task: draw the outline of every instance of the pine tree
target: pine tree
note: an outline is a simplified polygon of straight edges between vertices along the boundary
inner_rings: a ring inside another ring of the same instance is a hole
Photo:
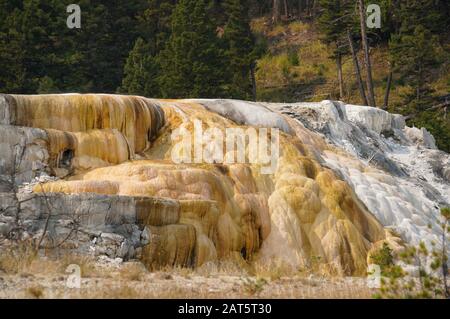
[[[120,92],[135,95],[140,95],[148,97],[157,97],[159,94],[159,88],[157,84],[156,79],[158,72],[158,66],[154,57],[150,55],[150,45],[141,38],[138,38],[132,51],[131,51],[126,63],[124,70],[124,78]]]
[[[353,21],[349,12],[351,12],[351,6],[349,1],[343,0],[320,0],[320,4],[322,9],[322,13],[318,20],[320,29],[324,36],[323,40],[328,44],[333,45],[333,50],[331,56],[336,62],[338,74],[339,90],[339,94],[340,98],[343,98],[344,92],[344,87],[342,69],[342,57],[348,53],[348,47],[346,46],[347,38],[347,31],[350,27]]]
[[[21,13],[18,9],[14,7],[10,1],[2,0],[0,3],[0,65],[2,66],[0,74],[0,92],[5,93],[21,93],[25,88],[25,80],[26,78],[24,62],[24,53],[22,48],[24,43],[24,40],[18,29],[21,17]]]
[[[77,37],[79,33],[68,29],[66,25],[67,16],[65,3],[58,0],[26,0],[22,1],[8,1],[7,11],[0,10],[5,14],[5,18],[0,21],[0,28],[7,28],[0,38],[7,39],[8,45],[3,46],[5,50],[0,50],[0,56],[7,60],[8,54],[4,51],[12,51],[16,63],[4,63],[15,70],[11,82],[16,83],[15,88],[9,88],[7,92],[33,93],[50,91],[82,91],[83,87],[87,82],[87,72],[83,73],[84,68],[79,63],[85,59],[80,50],[83,44]]]
[[[222,97],[224,90],[224,75],[226,66],[223,62],[223,55],[216,32],[216,28],[209,13],[212,3],[208,0],[181,0],[177,5],[172,16],[172,33],[166,47],[159,56],[161,63],[161,74],[159,81],[163,96],[174,98],[201,97]]]
[[[138,17],[140,23],[139,30],[141,36],[150,46],[150,54],[155,56],[164,49],[165,45],[169,38],[171,33],[171,16],[176,5],[177,0],[149,0],[147,8]]]
[[[250,28],[248,12],[248,5],[246,0],[226,0],[224,5],[228,18],[227,22],[224,29],[224,33],[223,37],[226,43],[226,51],[227,63],[229,64],[230,82],[228,93],[229,97],[239,99],[249,99],[253,98],[253,85],[251,79],[251,69],[255,59],[254,49],[255,45],[253,36]]]
[[[427,128],[435,137],[439,148],[448,151],[450,147],[450,122],[438,111],[429,110],[436,102],[433,96],[434,91],[431,85],[437,68],[440,64],[443,50],[439,42],[446,32],[440,29],[444,20],[441,11],[441,1],[423,0],[412,0],[401,4],[396,14],[401,22],[397,33],[391,36],[389,44],[391,60],[394,66],[393,71],[394,75],[399,82],[410,87],[410,91],[403,94],[403,99],[401,112],[413,116],[408,124]]]
[[[431,95],[432,91],[429,84],[433,74],[433,70],[438,64],[440,59],[439,54],[440,46],[437,31],[433,31],[441,22],[436,22],[440,15],[434,1],[430,0],[413,0],[401,4],[398,13],[401,22],[398,33],[392,36],[389,44],[391,57],[392,62],[394,66],[394,72],[400,80],[413,88],[413,92],[406,96],[405,103],[417,110],[424,110],[427,105],[431,107]]]
[[[370,55],[370,48],[369,41],[367,33],[366,16],[366,9],[365,4],[363,0],[359,0],[358,5],[360,21],[361,33],[361,40],[364,53],[364,61],[366,72],[366,80],[369,105],[376,108],[376,103],[374,86],[372,72],[372,65]]]
[[[56,8],[47,2],[40,0],[24,0],[21,15],[21,21],[15,25],[23,38],[22,49],[24,52],[24,66],[26,70],[26,90],[22,93],[36,93],[39,86],[40,79],[48,76],[55,79],[54,73],[59,67],[60,61],[56,53],[55,46],[58,40],[56,30],[58,29],[57,23],[53,18]]]
[[[446,32],[445,26],[446,22],[445,9],[444,9],[446,0],[410,0],[405,2],[401,1],[396,13],[400,22],[400,32],[404,34],[412,34],[417,26],[420,25],[435,35],[438,35]]]
[[[403,80],[415,90],[410,97],[410,101],[414,103],[418,109],[423,109],[430,100],[432,91],[428,84],[432,75],[432,69],[438,65],[438,56],[437,49],[439,45],[437,37],[432,35],[431,32],[421,25],[417,25],[412,34],[397,35],[392,38],[391,45],[391,54],[396,66],[394,70],[400,77]]]
[[[2,66],[0,74],[0,92],[7,93],[19,93],[24,90],[25,80],[25,69],[23,65],[23,52],[21,49],[21,39],[17,38],[18,34],[10,34],[0,33],[0,65]]]
[[[96,1],[84,0],[86,4],[80,4],[83,14],[82,28],[79,30],[78,41],[81,53],[85,57],[82,67],[86,69],[89,77],[92,82],[92,90],[96,92],[114,93],[121,84],[123,75],[124,66],[128,56],[134,45],[139,33],[138,31],[139,22],[137,18],[138,14],[146,9],[146,2],[139,0],[129,0],[125,1],[117,0],[100,0]]]

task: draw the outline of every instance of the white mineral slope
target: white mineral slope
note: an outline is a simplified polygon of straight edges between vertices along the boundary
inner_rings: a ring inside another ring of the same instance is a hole
[[[228,100],[196,100],[210,110],[239,123],[265,127],[277,127],[286,132],[305,132],[305,127],[310,135],[321,136],[333,147],[314,150],[323,164],[331,168],[350,184],[359,198],[382,224],[398,233],[406,242],[415,245],[422,241],[429,243],[439,241],[439,208],[450,204],[450,155],[436,149],[434,139],[426,130],[406,127],[404,118],[400,115],[391,114],[380,109],[365,106],[347,105],[341,102],[325,101],[318,103],[301,103],[289,104],[257,103]],[[288,129],[284,120],[279,117],[280,113],[290,117],[297,128]],[[309,138],[303,134],[302,138]]]
[[[291,133],[291,128],[284,118],[284,117],[268,108],[264,107],[262,104],[251,102],[236,100],[216,99],[218,100],[206,99],[197,99],[195,100],[188,100],[190,101],[197,102],[201,104],[210,111],[216,113],[237,123],[243,125],[248,125],[266,128],[277,128],[286,133]]]
[[[309,129],[322,134],[329,142],[346,152],[337,152],[326,150],[321,153],[324,163],[340,174],[354,189],[358,196],[383,225],[394,230],[408,243],[416,245],[421,241],[439,243],[439,208],[450,204],[450,155],[436,149],[434,138],[425,129],[409,128],[401,115],[394,115],[380,109],[364,106],[347,105],[340,102],[324,101],[320,103],[265,104],[265,106],[290,116]]]

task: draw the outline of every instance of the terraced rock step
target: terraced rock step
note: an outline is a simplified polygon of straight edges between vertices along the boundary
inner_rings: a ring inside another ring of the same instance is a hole
[[[19,201],[24,201],[20,213],[14,212],[14,192],[3,196],[0,205],[0,238],[23,237],[43,238],[42,247],[72,249],[82,253],[124,258],[140,258],[150,269],[171,265],[198,267],[211,261],[233,260],[262,263],[269,267],[274,262],[296,269],[312,269],[339,275],[366,275],[368,257],[386,241],[393,249],[401,249],[403,241],[415,243],[419,239],[434,240],[438,232],[437,207],[449,202],[448,167],[450,156],[433,149],[433,139],[424,131],[406,127],[403,117],[372,108],[347,105],[341,102],[325,101],[321,103],[276,104],[226,100],[158,100],[141,97],[97,94],[69,94],[65,95],[0,95],[0,192],[18,191]],[[269,174],[262,172],[263,162],[249,160],[254,156],[246,144],[241,154],[228,150],[223,139],[217,139],[211,134],[195,135],[199,122],[202,132],[226,132],[230,128],[245,132],[262,128],[277,131],[277,145]],[[224,161],[180,162],[173,159],[190,158],[198,150],[204,150],[211,146],[224,157],[239,159],[239,163]],[[47,226],[48,211],[52,214]],[[427,155],[435,160],[427,161]]]
[[[208,260],[216,259],[217,255],[214,244],[218,213],[216,209],[209,209],[216,204],[209,201],[179,201],[159,198],[93,194],[76,194],[70,195],[59,193],[18,194],[18,199],[21,203],[19,212],[13,193],[0,193],[0,236],[5,236],[17,227],[21,227],[21,236],[38,242],[45,228],[49,235],[44,237],[42,248],[56,247],[78,253],[97,256],[106,255],[111,258],[119,258],[126,259],[141,258],[148,267],[157,268],[167,266],[194,266]]]

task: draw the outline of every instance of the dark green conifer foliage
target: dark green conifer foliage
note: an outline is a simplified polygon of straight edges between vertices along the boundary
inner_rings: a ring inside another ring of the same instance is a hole
[[[319,28],[323,35],[323,40],[324,42],[333,46],[333,50],[330,55],[330,57],[336,60],[337,69],[338,73],[337,76],[339,84],[339,98],[343,99],[344,91],[344,83],[342,67],[342,57],[348,53],[348,47],[346,44],[346,33],[348,29],[352,28],[354,21],[354,15],[352,15],[352,5],[350,1],[344,0],[319,0],[322,12],[318,20]]]
[[[147,8],[138,16],[139,24],[138,29],[141,36],[136,42],[132,51],[130,51],[124,70],[122,85],[118,91],[122,93],[147,96],[148,97],[157,97],[161,96],[161,91],[159,87],[158,80],[160,73],[159,53],[163,50],[171,34],[171,15],[176,4],[176,0],[149,0]]]
[[[150,45],[141,38],[138,38],[132,51],[131,51],[126,63],[124,70],[124,77],[122,86],[119,92],[135,95],[140,95],[148,97],[156,97],[159,93],[159,89],[156,80],[158,67],[154,57],[150,55]]]
[[[24,43],[24,39],[18,28],[21,20],[21,12],[13,5],[12,1],[2,0],[0,2],[0,64],[1,68],[0,75],[0,92],[5,93],[19,93],[24,90],[26,76],[24,62],[24,53],[22,49]]]
[[[250,24],[248,12],[248,0],[226,0],[224,4],[225,11],[228,17],[224,30],[223,38],[226,44],[226,54],[230,81],[227,94],[230,98],[252,100],[251,66],[256,58],[255,53],[255,42],[250,28]]]
[[[442,36],[447,32],[444,28],[447,20],[443,15],[445,6],[442,1],[426,0],[414,0],[406,2],[401,2],[397,10],[397,14],[401,22],[397,33],[392,36],[389,44],[391,59],[394,66],[394,76],[402,83],[407,84],[411,87],[410,91],[403,95],[403,107],[400,111],[406,114],[415,114],[409,124],[427,128],[435,137],[440,148],[446,150],[450,150],[450,124],[440,111],[429,111],[429,108],[438,103],[433,96],[434,91],[430,84],[435,76],[435,70],[440,65],[445,54],[441,44]]]
[[[150,46],[150,55],[155,56],[164,49],[165,45],[169,38],[171,33],[171,17],[177,2],[176,0],[149,0],[147,8],[138,16],[139,24],[139,32],[141,36]]]
[[[160,85],[163,96],[173,98],[202,97],[222,97],[224,93],[224,76],[227,65],[223,63],[223,53],[219,43],[219,39],[216,32],[217,28],[214,24],[209,11],[212,5],[210,0],[181,0],[177,5],[172,16],[172,33],[166,47],[161,53],[160,57],[161,65]]]
[[[418,110],[424,110],[431,102],[431,95],[432,91],[428,84],[431,76],[433,68],[437,66],[439,59],[438,51],[439,44],[437,36],[433,36],[430,31],[426,29],[423,25],[417,25],[413,31],[403,33],[393,36],[390,45],[392,59],[395,64],[394,70],[401,79],[406,81],[413,89],[410,95],[406,97],[408,103],[412,101]]]

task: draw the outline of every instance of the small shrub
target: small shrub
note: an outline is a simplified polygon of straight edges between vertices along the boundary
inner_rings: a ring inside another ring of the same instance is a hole
[[[264,290],[264,286],[268,283],[265,278],[257,278],[255,279],[247,277],[243,279],[243,285],[245,292],[251,295],[258,295]]]
[[[297,34],[308,30],[309,29],[309,25],[305,23],[303,23],[299,21],[296,21],[289,24],[289,28],[290,32],[295,33]]]
[[[290,50],[288,54],[288,60],[292,67],[293,66],[299,66],[300,64],[299,56],[297,51],[295,50]]]
[[[389,271],[382,274],[385,276],[381,281],[381,287],[379,293],[374,297],[379,298],[450,298],[450,293],[447,285],[448,269],[447,265],[448,257],[446,249],[446,245],[448,233],[448,226],[450,218],[450,208],[443,208],[440,213],[443,220],[441,225],[442,229],[442,249],[436,250],[434,243],[431,250],[422,242],[416,247],[409,247],[398,256],[404,263],[418,267],[418,278],[411,278],[407,272],[400,266],[390,266]],[[389,251],[383,247],[380,253],[376,257],[379,262],[384,263],[391,261]]]
[[[38,257],[35,250],[30,244],[23,243],[11,248],[7,248],[2,251],[0,255],[0,269],[6,273],[11,274],[19,274],[23,272],[29,272],[30,267],[33,263]]]
[[[286,32],[286,27],[282,25],[277,25],[268,33],[269,37],[277,37],[285,34]]]
[[[389,246],[385,241],[382,246],[379,250],[372,254],[371,258],[371,262],[376,265],[380,266],[382,273],[383,276],[386,276],[394,265],[394,258],[392,249]]]

